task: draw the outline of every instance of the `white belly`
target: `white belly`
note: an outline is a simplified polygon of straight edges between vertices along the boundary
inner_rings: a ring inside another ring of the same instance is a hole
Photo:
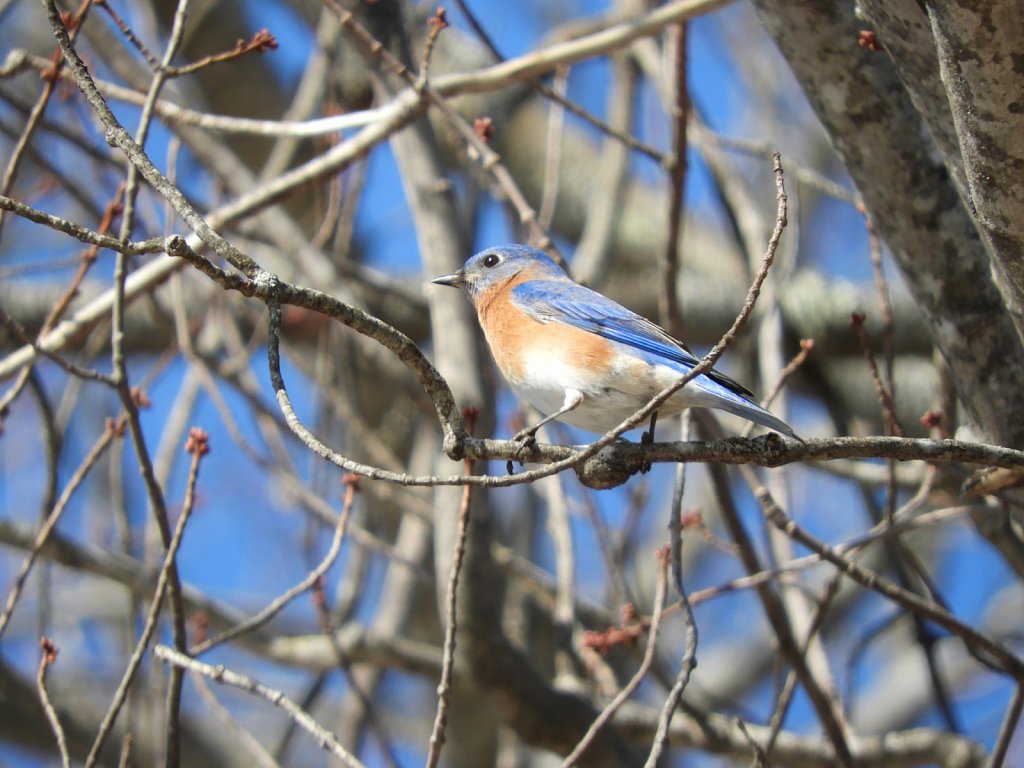
[[[525,400],[545,415],[558,411],[566,401],[567,391],[576,390],[584,396],[580,405],[559,417],[559,421],[593,432],[602,433],[611,430],[642,407],[666,387],[678,380],[682,375],[668,366],[652,365],[623,355],[603,377],[592,376],[576,367],[564,364],[545,356],[525,360],[523,375],[510,380],[513,389]],[[689,383],[683,391],[676,393],[658,411],[664,415],[672,415],[690,406],[714,406],[718,401]]]

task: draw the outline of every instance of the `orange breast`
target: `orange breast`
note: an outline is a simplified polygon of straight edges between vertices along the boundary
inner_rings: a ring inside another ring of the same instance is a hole
[[[515,384],[523,381],[525,375],[537,376],[538,367],[558,369],[566,373],[577,369],[585,379],[587,372],[599,375],[609,370],[615,351],[608,341],[596,335],[559,322],[541,323],[515,306],[511,298],[513,288],[526,280],[514,279],[478,299],[478,311],[481,324],[496,362],[505,377]],[[564,381],[563,386],[580,387],[582,382]]]
[[[511,301],[511,291],[519,281],[510,281],[478,299],[478,310],[480,322],[497,365],[506,377],[512,380],[518,380],[522,377],[526,358],[532,344],[545,333],[545,326],[517,308]]]

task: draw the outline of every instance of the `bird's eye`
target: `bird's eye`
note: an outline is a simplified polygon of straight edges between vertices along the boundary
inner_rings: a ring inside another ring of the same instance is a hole
[[[499,255],[494,253],[488,253],[483,259],[483,265],[487,268],[493,268],[499,263],[501,259]]]

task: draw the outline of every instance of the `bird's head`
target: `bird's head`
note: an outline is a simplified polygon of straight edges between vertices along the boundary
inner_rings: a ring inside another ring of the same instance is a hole
[[[432,279],[432,283],[462,288],[474,302],[489,291],[514,279],[539,279],[568,278],[564,270],[545,254],[537,249],[521,245],[506,245],[485,249],[467,260],[462,269],[452,274]]]

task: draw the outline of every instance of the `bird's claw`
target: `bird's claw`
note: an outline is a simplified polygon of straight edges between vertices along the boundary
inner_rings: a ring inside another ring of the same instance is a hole
[[[517,461],[522,464],[521,456],[526,450],[531,449],[536,446],[536,427],[521,430],[512,437],[510,441],[518,444],[514,452],[514,458],[508,460],[506,466],[509,475],[514,474],[513,463]]]
[[[511,438],[511,442],[520,443],[521,449],[536,446],[536,428],[528,428],[519,431]]]
[[[645,447],[653,444],[654,440],[652,431],[645,431],[641,434],[641,438],[640,442],[641,446]],[[647,474],[652,468],[652,463],[649,459],[644,459],[640,467],[639,472],[641,474]]]

